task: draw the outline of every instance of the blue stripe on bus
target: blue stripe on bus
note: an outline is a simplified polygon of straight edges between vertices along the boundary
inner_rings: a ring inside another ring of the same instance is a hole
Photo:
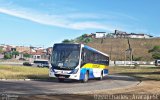
[[[104,74],[108,74],[108,69],[104,69],[103,72]]]
[[[88,69],[89,73],[89,78],[94,78],[93,71],[93,69],[89,68],[82,68],[80,72],[80,80],[84,79],[85,75]]]

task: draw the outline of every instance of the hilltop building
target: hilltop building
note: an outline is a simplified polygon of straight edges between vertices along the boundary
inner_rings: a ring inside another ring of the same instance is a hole
[[[113,33],[99,32],[88,34],[86,34],[86,37],[99,38],[152,38],[153,36],[142,33],[136,34],[138,33],[128,33],[123,31],[115,30],[115,32]]]
[[[142,33],[137,34],[135,33],[129,33],[117,30],[115,30],[115,33],[112,33],[113,37],[116,38],[152,38],[153,36]]]
[[[95,34],[95,38],[105,38],[106,36],[106,32],[96,32]]]
[[[107,34],[106,32],[95,32],[97,33],[85,34],[85,37],[98,38],[105,38]]]

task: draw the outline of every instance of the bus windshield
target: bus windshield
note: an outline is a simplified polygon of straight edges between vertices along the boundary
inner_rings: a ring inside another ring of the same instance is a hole
[[[80,45],[74,44],[55,44],[53,48],[52,57],[51,63],[52,67],[54,67],[56,69],[64,69],[68,70],[66,69],[70,70],[74,69],[77,65],[78,67],[79,61],[80,49]]]

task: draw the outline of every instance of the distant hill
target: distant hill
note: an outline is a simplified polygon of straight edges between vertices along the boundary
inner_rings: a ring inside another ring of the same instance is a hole
[[[99,50],[110,55],[111,60],[125,60],[125,50],[127,50],[129,47],[128,43],[128,39],[124,38],[106,38],[104,39],[94,39],[90,42],[87,43],[87,45]],[[130,47],[132,48],[133,52],[133,58],[134,60],[149,61],[153,60],[152,56],[149,52],[148,54],[148,50],[152,49],[155,45],[159,45],[160,47],[160,38],[153,38],[149,39],[129,39]],[[126,59],[129,60],[129,51],[128,53],[126,52]]]
[[[131,53],[133,54],[132,57],[134,61],[150,61],[154,60],[151,53],[149,53],[147,52],[155,46],[160,46],[160,38],[136,38],[128,38],[130,39],[124,38],[93,38],[89,36],[87,34],[83,34],[85,35],[80,36],[75,39],[69,40],[67,39],[61,42],[66,43],[82,43],[92,47],[109,55],[111,60],[119,60],[124,61],[125,59],[126,58],[126,60],[130,60],[130,53],[125,51],[128,49],[129,49],[129,43],[132,50],[133,52]],[[126,57],[125,56],[126,54]]]

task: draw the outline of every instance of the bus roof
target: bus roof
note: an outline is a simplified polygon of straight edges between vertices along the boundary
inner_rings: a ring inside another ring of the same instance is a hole
[[[109,57],[109,55],[102,52],[93,48],[86,45],[82,44],[84,48],[88,49],[92,51],[96,52]]]

